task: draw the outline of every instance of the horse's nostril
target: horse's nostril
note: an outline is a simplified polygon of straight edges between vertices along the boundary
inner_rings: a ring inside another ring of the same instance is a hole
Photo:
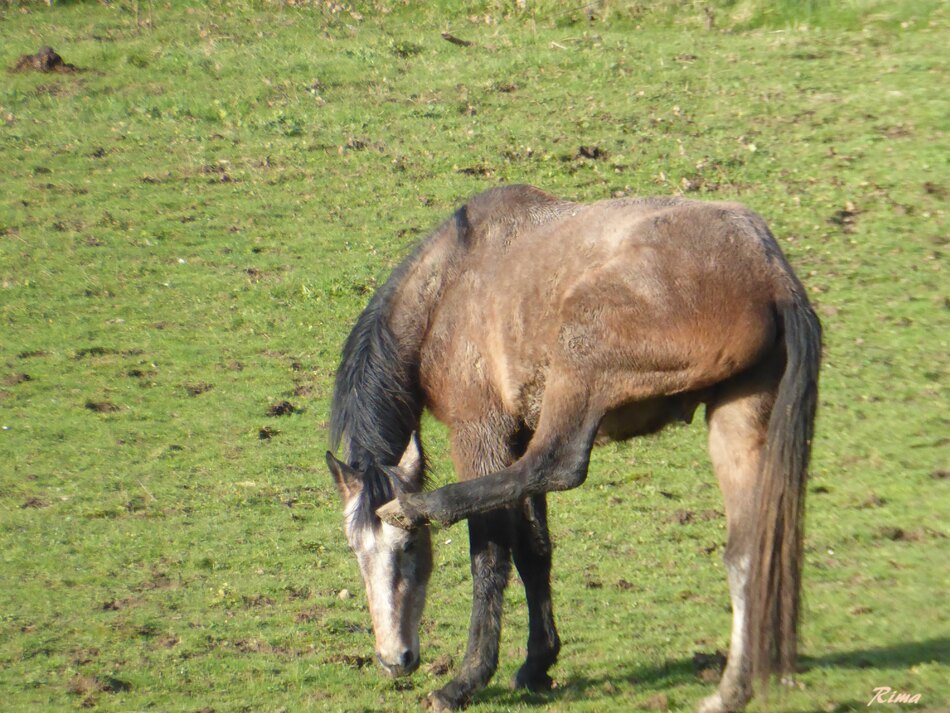
[[[403,668],[409,668],[414,661],[414,657],[412,651],[407,649],[402,654],[400,658],[400,662]]]

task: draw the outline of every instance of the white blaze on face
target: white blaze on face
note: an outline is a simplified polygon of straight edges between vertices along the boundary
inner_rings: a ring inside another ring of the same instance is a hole
[[[409,675],[419,664],[419,627],[425,602],[426,588],[432,569],[432,550],[429,529],[424,527],[409,533],[381,522],[375,514],[368,515],[359,510],[370,506],[365,485],[367,475],[328,453],[325,457],[343,500],[345,529],[350,547],[356,556],[366,588],[376,641],[377,656],[387,672],[392,676]],[[383,475],[392,479],[390,484],[394,491],[418,491],[423,484],[423,457],[417,435],[414,431],[397,467],[386,467],[382,473],[374,473],[372,477]]]
[[[388,672],[394,675],[405,673],[417,663],[419,658],[419,645],[418,628],[425,599],[425,578],[417,576],[415,559],[406,547],[414,547],[413,536],[409,533],[384,523],[374,529],[369,527],[355,530],[352,516],[358,504],[355,497],[353,502],[348,504],[346,511],[347,538],[357,558],[366,589],[375,638],[377,656]]]

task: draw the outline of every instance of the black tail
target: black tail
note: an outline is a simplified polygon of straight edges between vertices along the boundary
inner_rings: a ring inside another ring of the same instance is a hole
[[[755,677],[764,683],[772,673],[789,674],[795,671],[803,552],[803,530],[807,472],[811,449],[818,392],[818,377],[821,355],[821,325],[800,287],[796,285],[789,301],[779,306],[779,315],[784,328],[786,363],[768,427],[767,442],[760,473],[756,522],[747,592],[750,640],[750,657]]]

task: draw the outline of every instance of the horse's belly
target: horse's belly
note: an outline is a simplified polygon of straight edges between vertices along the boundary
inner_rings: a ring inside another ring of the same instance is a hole
[[[625,404],[608,412],[601,422],[596,438],[598,445],[615,441],[622,441],[638,436],[654,433],[674,422],[691,423],[697,408],[706,398],[708,391],[700,391],[642,400]]]

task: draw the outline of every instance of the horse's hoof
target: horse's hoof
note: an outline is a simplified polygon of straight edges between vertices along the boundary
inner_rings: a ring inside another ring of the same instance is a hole
[[[730,696],[731,700],[726,700],[719,690],[716,693],[703,699],[699,704],[697,708],[697,713],[738,713],[744,709],[749,696]]]
[[[399,528],[408,531],[413,529],[415,525],[412,520],[405,511],[401,503],[398,499],[394,499],[376,509],[376,514],[380,517],[382,521]]]
[[[444,697],[437,691],[431,693],[423,700],[422,705],[424,709],[433,713],[443,713],[460,710],[462,706],[454,703]]]
[[[541,672],[540,674],[527,671],[522,667],[516,674],[512,681],[512,688],[516,690],[525,690],[534,693],[551,691],[554,686],[554,681],[547,673]]]
[[[697,713],[725,713],[729,710],[725,706],[719,693],[718,692],[701,700],[697,708]]]

